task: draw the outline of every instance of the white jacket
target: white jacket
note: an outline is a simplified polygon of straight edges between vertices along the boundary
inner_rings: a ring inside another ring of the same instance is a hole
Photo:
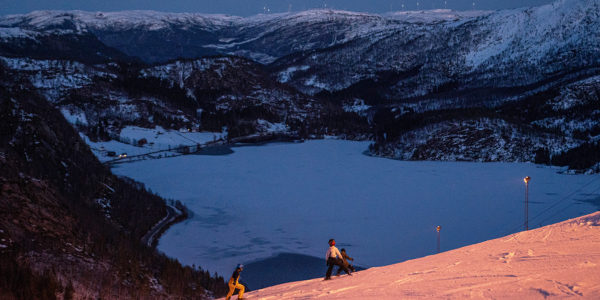
[[[334,246],[330,246],[326,253],[326,260],[330,259],[328,258],[330,257],[334,258],[336,257],[340,259],[342,259],[342,256],[338,249]]]

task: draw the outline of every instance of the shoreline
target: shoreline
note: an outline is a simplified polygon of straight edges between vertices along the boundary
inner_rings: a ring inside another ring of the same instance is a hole
[[[167,215],[162,219],[154,226],[142,237],[141,242],[149,247],[156,249],[159,240],[164,233],[172,226],[180,222],[184,221],[190,217],[187,212],[187,208],[184,206],[183,210],[177,208],[169,204],[165,200],[165,204],[167,209]]]

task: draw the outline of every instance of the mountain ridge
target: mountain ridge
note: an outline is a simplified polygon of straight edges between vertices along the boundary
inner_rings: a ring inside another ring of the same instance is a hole
[[[449,149],[438,142],[425,143],[435,148],[428,156],[408,156],[420,146],[408,135],[419,135],[419,128],[448,124],[469,124],[483,120],[505,120],[510,128],[528,128],[542,140],[554,135],[553,140],[532,148],[522,139],[502,139],[514,149],[525,149],[529,154],[501,156],[509,160],[537,161],[535,153],[549,153],[552,157],[584,145],[597,146],[599,125],[593,121],[598,112],[595,92],[585,102],[567,109],[536,109],[530,103],[549,108],[546,104],[578,83],[589,80],[585,91],[596,90],[595,76],[600,75],[600,0],[559,0],[547,5],[490,12],[486,11],[458,12],[443,10],[395,13],[382,15],[326,10],[317,10],[242,18],[233,16],[162,13],[144,11],[103,13],[83,12],[46,12],[0,17],[0,55],[10,59],[80,60],[90,68],[105,69],[111,78],[88,80],[87,87],[78,86],[79,78],[94,78],[94,72],[75,70],[66,76],[62,91],[53,86],[54,98],[69,99],[70,109],[89,112],[86,119],[94,120],[90,101],[76,102],[110,86],[119,91],[135,92],[136,111],[148,111],[133,125],[130,117],[114,117],[113,136],[125,125],[152,126],[151,118],[163,120],[156,124],[169,129],[180,129],[184,126],[218,131],[225,127],[233,129],[232,136],[256,133],[259,122],[286,123],[290,134],[316,137],[327,134],[374,139],[373,154],[393,158],[416,159],[453,158],[443,153],[456,146],[472,153],[491,150],[479,147],[486,144],[457,139]],[[230,56],[226,79],[215,70],[197,68],[189,73],[180,66],[211,64],[224,58]],[[38,83],[44,66],[34,75],[30,69],[19,72]],[[152,107],[141,108],[140,94],[151,99]],[[31,44],[49,45],[49,51],[32,51]],[[151,76],[141,75],[141,69],[169,75]],[[360,113],[347,109],[356,103],[362,104]],[[563,138],[577,142],[554,147]],[[569,116],[561,120],[555,115],[562,110]],[[45,36],[45,29],[64,33]],[[43,83],[53,82],[53,78],[41,75]],[[482,159],[479,155],[467,155],[464,159]],[[95,43],[76,35],[78,30]],[[74,51],[96,47],[97,51]],[[160,114],[158,107],[168,112]]]

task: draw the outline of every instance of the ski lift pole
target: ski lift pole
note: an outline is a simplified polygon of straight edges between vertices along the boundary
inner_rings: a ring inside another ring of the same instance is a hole
[[[525,224],[525,230],[528,231],[528,184],[531,179],[528,175],[524,179],[525,185],[526,183],[525,198],[525,221],[524,226]]]
[[[441,248],[440,245],[440,236],[441,226],[438,225],[436,228],[437,234],[437,253],[440,253]]]

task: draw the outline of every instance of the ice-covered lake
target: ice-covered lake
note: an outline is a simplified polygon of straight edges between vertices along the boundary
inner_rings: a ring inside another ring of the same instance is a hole
[[[558,169],[523,163],[409,162],[370,157],[363,154],[369,143],[332,140],[321,140],[295,144],[275,144],[234,148],[234,154],[221,156],[192,155],[124,164],[112,169],[117,174],[127,176],[144,183],[153,191],[165,197],[180,200],[194,212],[193,217],[170,228],[159,241],[158,249],[186,264],[194,264],[227,277],[236,264],[262,259],[283,252],[297,253],[321,257],[325,255],[328,239],[335,238],[339,248],[346,248],[357,264],[367,267],[385,265],[435,253],[437,242],[435,226],[442,225],[441,246],[443,251],[486,240],[522,230],[524,220],[525,176],[531,176],[529,191],[529,225],[533,228],[596,211],[600,205],[600,175],[560,175]]]

